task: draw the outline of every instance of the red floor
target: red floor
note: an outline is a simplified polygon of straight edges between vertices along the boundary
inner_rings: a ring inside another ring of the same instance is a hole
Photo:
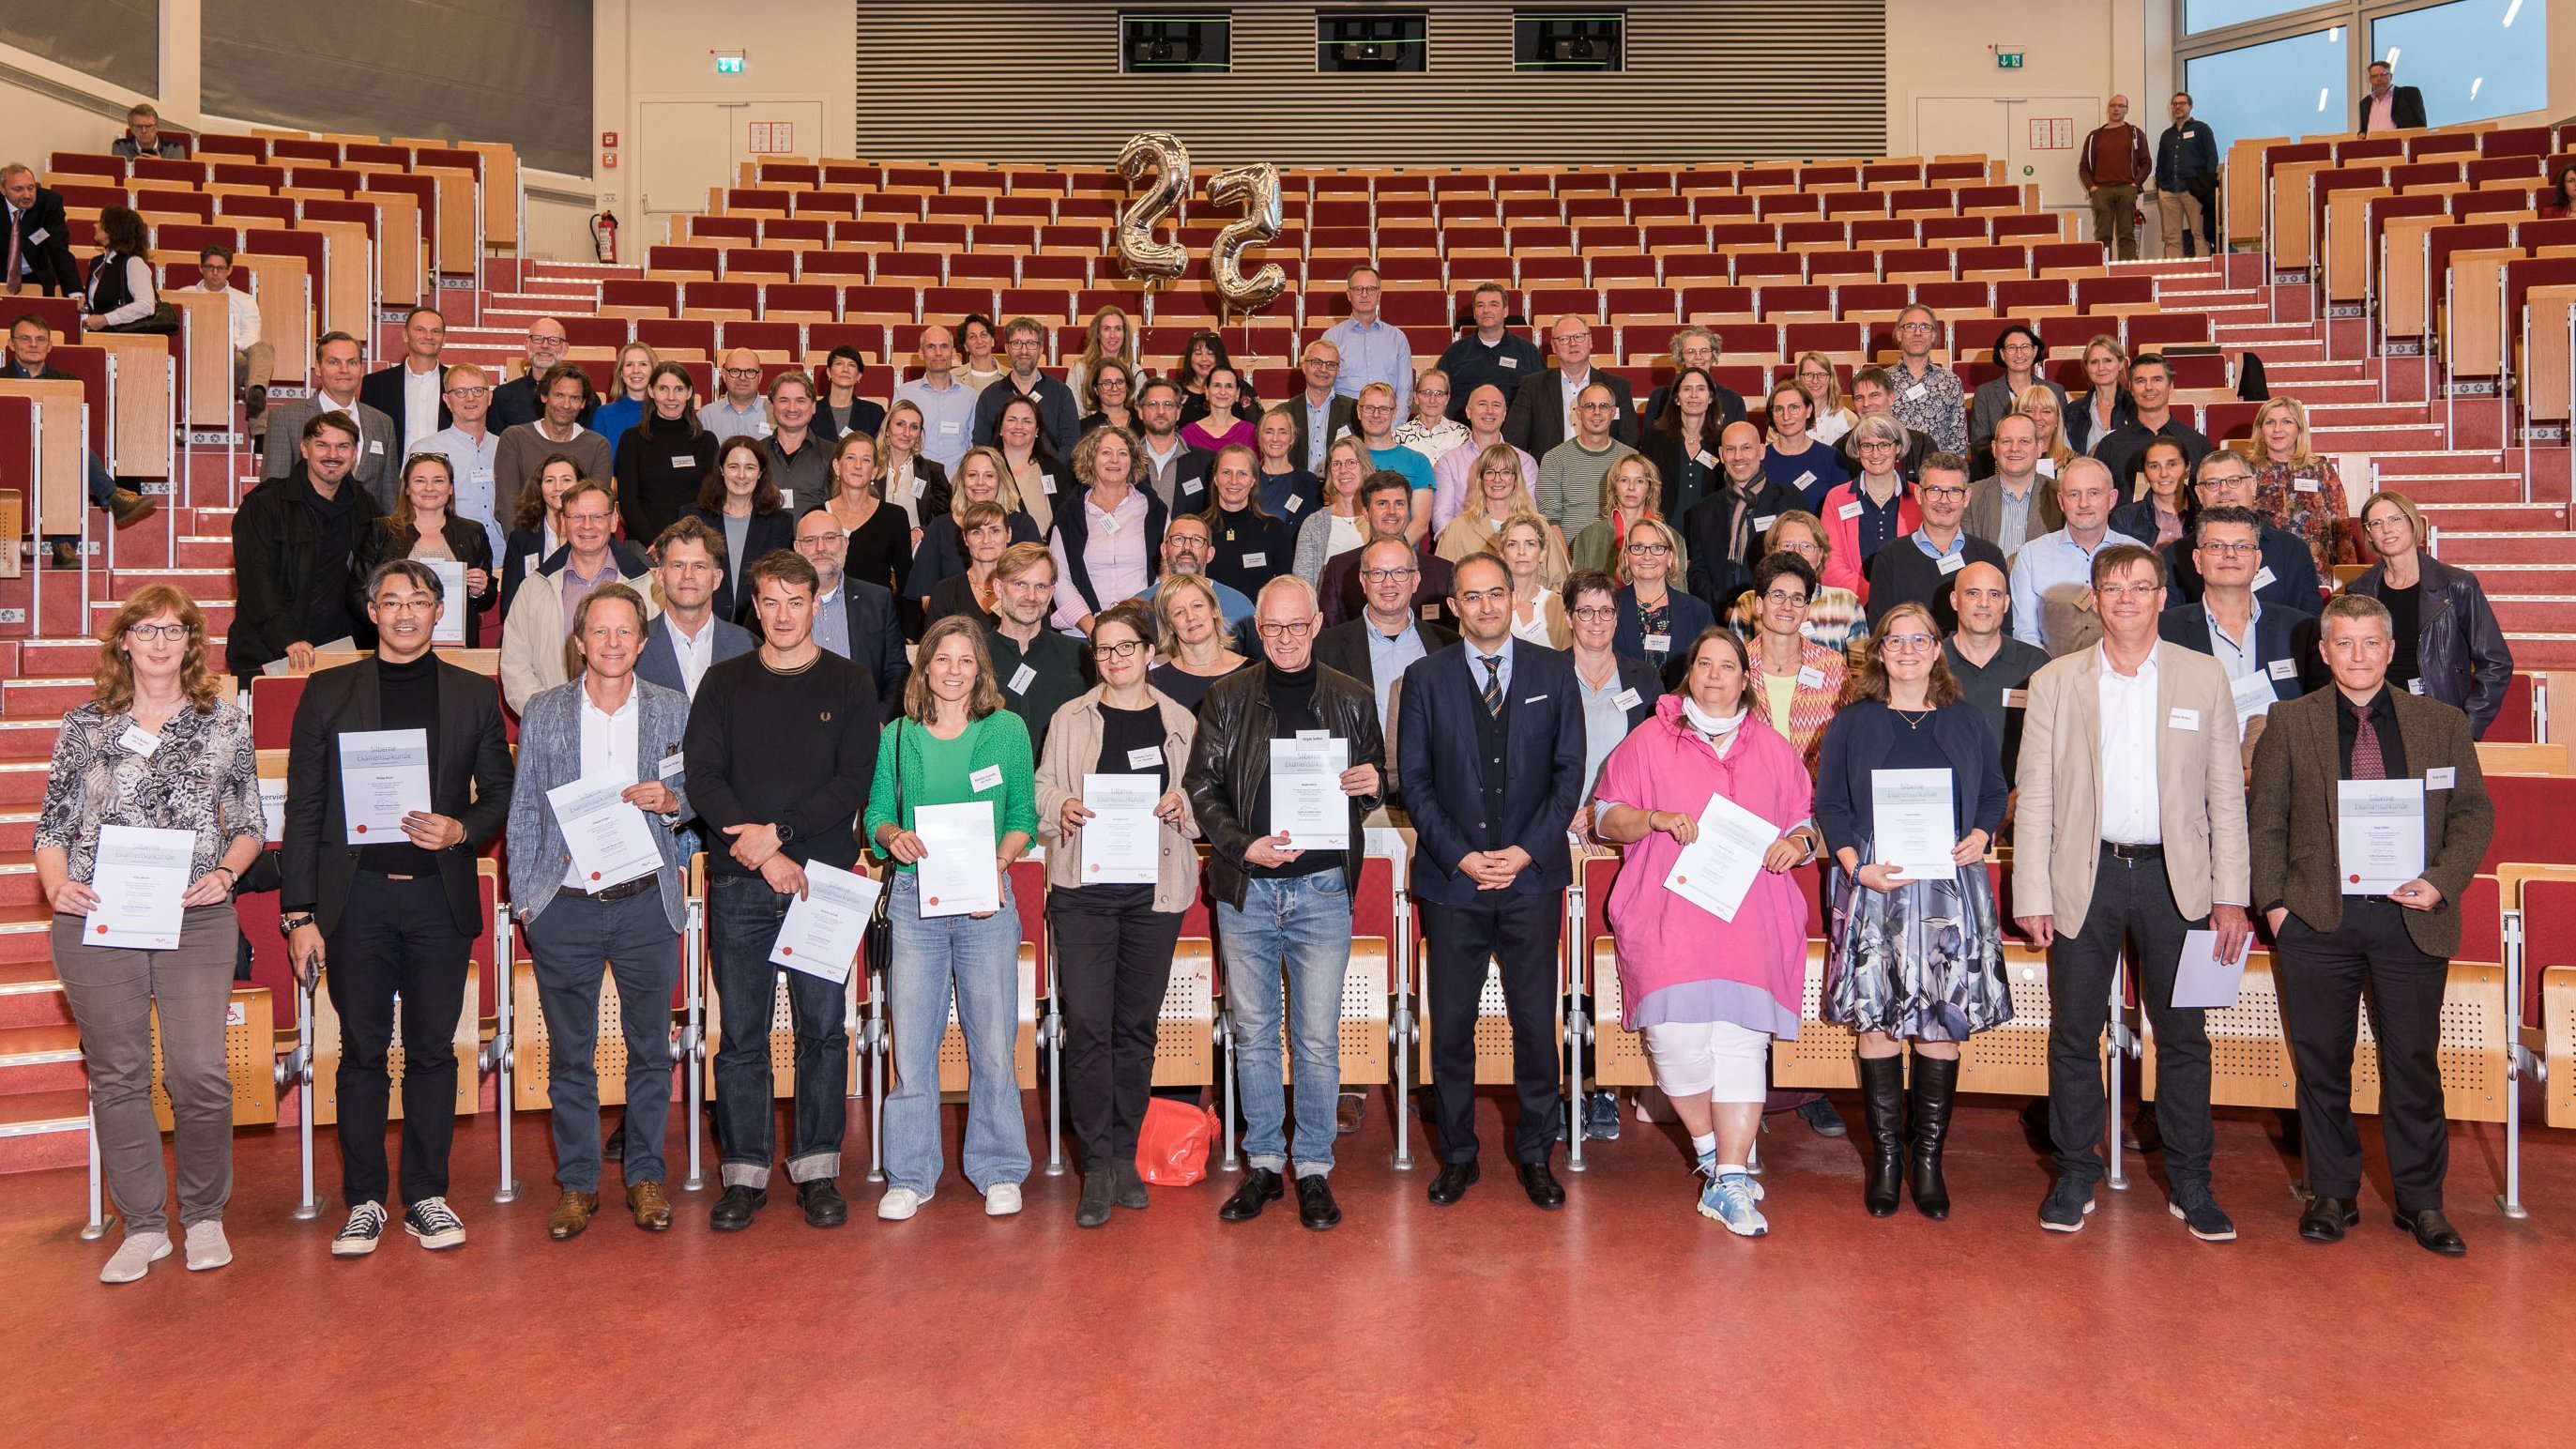
[[[1447,1211],[1423,1201],[1432,1159],[1395,1173],[1383,1116],[1341,1144],[1342,1229],[1306,1234],[1287,1204],[1244,1226],[1214,1219],[1231,1177],[1169,1191],[1096,1233],[1072,1227],[1076,1178],[1033,1175],[1020,1219],[990,1221],[953,1171],[916,1221],[880,1226],[855,1171],[849,1227],[808,1230],[783,1189],[750,1232],[719,1241],[703,1224],[710,1193],[674,1193],[681,1221],[655,1238],[607,1212],[575,1243],[546,1240],[550,1159],[542,1116],[520,1121],[522,1197],[493,1205],[495,1121],[460,1124],[456,1202],[474,1237],[462,1250],[432,1256],[396,1233],[372,1260],[331,1261],[336,1158],[323,1140],[324,1218],[296,1223],[293,1136],[244,1133],[228,1226],[237,1262],[216,1274],[189,1275],[174,1255],[138,1285],[107,1289],[94,1276],[113,1243],[77,1240],[83,1177],[70,1171],[0,1177],[0,1253],[11,1292],[0,1325],[10,1439],[27,1444],[336,1443],[463,1436],[501,1444],[730,1438],[835,1443],[1838,1443],[2564,1443],[2575,1397],[2561,1333],[2576,1279],[2576,1139],[2538,1130],[2526,1145],[2523,1222],[2495,1209],[2503,1139],[2493,1127],[2455,1128],[2450,1206],[2471,1254],[2438,1260],[2392,1229],[2375,1141],[2361,1227],[2333,1248],[2304,1244],[2268,1113],[2222,1117],[2218,1189],[2245,1236],[2221,1247],[2190,1240],[2142,1171],[2071,1239],[2040,1233],[2033,1212],[2049,1181],[2004,1105],[1962,1107],[1948,1173],[1958,1205],[1949,1223],[1862,1214],[1857,1149],[1776,1117],[1767,1144],[1770,1238],[1738,1241],[1691,1211],[1692,1180],[1666,1130],[1633,1123],[1568,1182],[1565,1210],[1540,1214],[1501,1170]],[[1503,1158],[1489,1103],[1486,1154]]]

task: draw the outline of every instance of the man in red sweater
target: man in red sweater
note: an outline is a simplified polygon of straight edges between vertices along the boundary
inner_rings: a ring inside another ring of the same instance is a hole
[[[2127,122],[2128,98],[2115,94],[2108,103],[2106,123],[2084,139],[2078,162],[2079,178],[2091,201],[2096,237],[2104,243],[2109,258],[2138,259],[2136,238],[2137,198],[2141,183],[2151,178],[2153,163],[2144,131]]]

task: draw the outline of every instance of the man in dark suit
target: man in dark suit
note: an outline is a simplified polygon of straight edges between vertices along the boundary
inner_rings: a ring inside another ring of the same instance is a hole
[[[714,591],[722,570],[723,538],[701,518],[684,517],[666,528],[653,547],[654,581],[663,603],[663,612],[651,621],[635,670],[638,679],[680,691],[693,699],[708,666],[750,652],[757,642],[747,629],[717,616],[713,608]]]
[[[494,680],[437,659],[430,642],[445,602],[437,573],[416,560],[396,559],[378,565],[364,593],[378,641],[375,657],[311,675],[294,715],[289,758],[280,924],[296,971],[307,982],[321,972],[343,1028],[338,1130],[349,1218],[331,1247],[335,1257],[371,1254],[387,1224],[387,1070],[398,996],[402,1007],[404,1125],[401,1180],[405,1230],[433,1250],[462,1244],[466,1230],[445,1201],[459,1080],[454,1041],[466,989],[470,946],[483,928],[474,857],[507,820],[515,775]],[[413,731],[425,734],[429,796],[388,831],[369,801],[343,801],[344,777],[372,766],[343,752],[380,751],[397,741],[354,739],[363,733]]]
[[[2314,614],[2322,593],[2312,554],[2301,536],[2266,523],[2261,527],[2259,563],[2252,580],[2254,596],[2267,606],[2282,606]],[[2217,448],[2201,459],[2195,471],[2195,494],[2201,509],[2228,508],[2255,511],[2257,484],[2253,466],[2232,449]],[[2169,602],[2197,602],[2206,588],[2185,540],[2178,540],[2161,551],[2170,572]]]
[[[494,433],[505,433],[509,428],[535,422],[547,412],[538,386],[552,368],[564,360],[569,342],[564,324],[554,317],[540,317],[530,322],[526,338],[525,368],[519,376],[494,388],[487,423]],[[585,397],[575,422],[586,429],[591,423],[599,403],[595,393]]]
[[[407,315],[404,328],[405,356],[394,364],[366,375],[359,388],[359,400],[394,420],[402,440],[402,452],[407,456],[424,439],[454,425],[445,397],[446,367],[440,360],[444,339],[444,320],[437,310],[418,306]]]
[[[1277,405],[1288,410],[1298,422],[1289,457],[1296,468],[1322,476],[1325,471],[1325,454],[1334,439],[1357,432],[1356,397],[1344,397],[1334,390],[1340,367],[1339,350],[1330,342],[1319,338],[1308,343],[1301,355],[1300,368],[1306,387]]]
[[[1597,382],[1609,389],[1615,398],[1611,435],[1634,449],[1642,437],[1632,390],[1626,378],[1595,369],[1590,362],[1593,340],[1590,322],[1579,316],[1569,315],[1558,318],[1551,331],[1551,345],[1559,364],[1523,381],[1514,393],[1504,429],[1505,440],[1540,459],[1571,436],[1572,403],[1583,388]]]
[[[1412,484],[1400,473],[1384,471],[1371,473],[1361,486],[1359,511],[1370,542],[1382,540],[1406,541],[1406,528],[1411,516]],[[1360,572],[1365,548],[1336,555],[1325,567],[1319,584],[1325,627],[1330,628],[1360,617],[1366,605]],[[1414,550],[1416,574],[1411,599],[1417,617],[1438,620],[1450,590],[1451,563],[1425,550]]]
[[[0,269],[0,284],[10,296],[31,287],[45,295],[79,296],[82,289],[81,277],[71,249],[70,229],[61,194],[39,186],[35,172],[21,162],[0,168],[0,199],[6,199],[7,237],[0,244],[8,261]]]
[[[2317,616],[2288,605],[2262,606],[2251,585],[2257,568],[2261,519],[2247,510],[2222,507],[2199,510],[2193,524],[2192,553],[2205,587],[2200,602],[2168,608],[2159,619],[2159,636],[2166,642],[2217,658],[2236,682],[2259,675],[2268,687],[2268,700],[2256,699],[2257,712],[2249,714],[2241,696],[2237,711],[2244,722],[2245,749],[2251,752],[2272,702],[2291,700],[2325,685],[2328,675],[2320,654]]]
[[[1399,789],[1418,838],[1410,888],[1425,917],[1436,1121],[1443,1167],[1428,1191],[1433,1204],[1453,1205],[1479,1176],[1474,1114],[1475,1020],[1489,961],[1498,964],[1514,1039],[1514,1077],[1520,1110],[1513,1149],[1522,1186],[1535,1206],[1553,1211],[1565,1198],[1548,1165],[1560,1101],[1556,1000],[1557,946],[1571,869],[1567,830],[1584,789],[1585,729],[1579,681],[1567,655],[1515,639],[1511,632],[1511,581],[1506,565],[1490,554],[1475,554],[1458,564],[1452,598],[1461,640],[1408,668],[1399,705]]]
[[[911,670],[893,596],[884,586],[849,578],[845,572],[849,537],[827,511],[819,508],[802,515],[794,528],[794,547],[814,568],[820,581],[815,603],[814,638],[823,648],[866,667],[889,720],[901,713],[904,683]]]
[[[1458,636],[1438,622],[1420,617],[1413,603],[1419,576],[1417,556],[1401,539],[1380,538],[1359,549],[1364,607],[1359,617],[1325,629],[1313,647],[1316,660],[1372,688],[1383,729],[1391,750],[1394,739],[1396,699],[1404,672],[1414,662],[1449,646]]]
[[[2425,127],[2428,123],[2421,92],[2416,86],[2392,86],[2393,71],[2389,61],[2379,60],[2368,66],[2368,90],[2359,102],[2357,128],[2364,134]]]
[[[1752,566],[1760,554],[1766,534],[1781,513],[1805,509],[1804,497],[1796,490],[1769,480],[1764,472],[1763,433],[1748,422],[1734,422],[1722,430],[1717,449],[1723,481],[1717,489],[1691,506],[1680,521],[1689,562],[1687,588],[1724,619],[1738,597],[1750,588]]]
[[[2275,940],[2277,986],[2297,1071],[2302,1144],[2311,1199],[2299,1222],[2303,1239],[2331,1243],[2355,1223],[2363,1157],[2351,1110],[2351,1073],[2360,1001],[2366,983],[2380,1052],[2381,1110],[2399,1225],[2433,1253],[2459,1257],[2466,1247],[2442,1211],[2448,1140],[2440,1066],[2440,1019],[2451,956],[2461,942],[2461,901],[2492,838],[2494,814],[2466,716],[2455,707],[2386,687],[2393,647],[2391,615],[2379,600],[2345,593],[2326,604],[2321,628],[2334,687],[2276,706],[2254,756],[2249,818],[2253,898],[2266,915]],[[2364,879],[2362,861],[2344,858],[2341,834],[2354,805],[2342,799],[2346,782],[2407,781],[2406,797],[2421,804],[2421,837],[2385,870],[2401,882]]]

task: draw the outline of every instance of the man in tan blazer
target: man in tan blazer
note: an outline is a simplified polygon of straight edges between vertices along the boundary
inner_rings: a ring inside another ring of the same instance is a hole
[[[2093,1207],[2107,1107],[2097,1052],[2124,946],[2158,1044],[2157,1106],[2174,1214],[2202,1241],[2232,1241],[2235,1228],[2211,1196],[2210,1052],[2201,1011],[2170,1006],[2186,932],[2214,929],[2221,960],[2239,960],[2251,929],[2244,785],[2229,678],[2215,659],[2158,640],[2166,568],[2152,549],[2117,543],[2095,554],[2091,576],[2103,630],[2099,644],[2053,661],[2031,677],[2017,778],[2019,792],[2012,887],[2016,920],[2051,959],[2050,1128],[2061,1176],[2040,1211],[2044,1229],[2075,1233]]]
[[[2299,1222],[2303,1239],[2332,1243],[2355,1224],[2363,1155],[2351,1111],[2351,1075],[2360,998],[2367,982],[2381,1061],[2383,1131],[2396,1195],[2396,1222],[2431,1252],[2459,1257],[2466,1247],[2441,1210],[2448,1146],[2438,1042],[2449,959],[2461,942],[2460,903],[2492,839],[2494,817],[2467,717],[2459,708],[2386,687],[2393,650],[2390,613],[2377,599],[2344,593],[2324,606],[2323,652],[2336,686],[2273,707],[2254,755],[2251,818],[2253,900],[2265,910],[2275,941],[2276,979],[2296,1067],[2309,1203]],[[2380,895],[2367,893],[2340,857],[2339,810],[2343,782],[2420,780],[2424,835],[2421,873]]]

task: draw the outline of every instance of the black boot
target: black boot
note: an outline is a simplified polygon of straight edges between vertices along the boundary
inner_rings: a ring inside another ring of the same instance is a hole
[[[1904,1168],[1905,1058],[1901,1055],[1880,1058],[1862,1057],[1858,1059],[1863,1111],[1872,1144],[1863,1199],[1871,1217],[1889,1217],[1897,1211]]]
[[[1913,1055],[1911,1097],[1912,1134],[1909,1187],[1918,1211],[1930,1219],[1946,1219],[1951,1203],[1941,1169],[1942,1152],[1956,1092],[1959,1064],[1957,1058],[1932,1058],[1918,1052]]]

